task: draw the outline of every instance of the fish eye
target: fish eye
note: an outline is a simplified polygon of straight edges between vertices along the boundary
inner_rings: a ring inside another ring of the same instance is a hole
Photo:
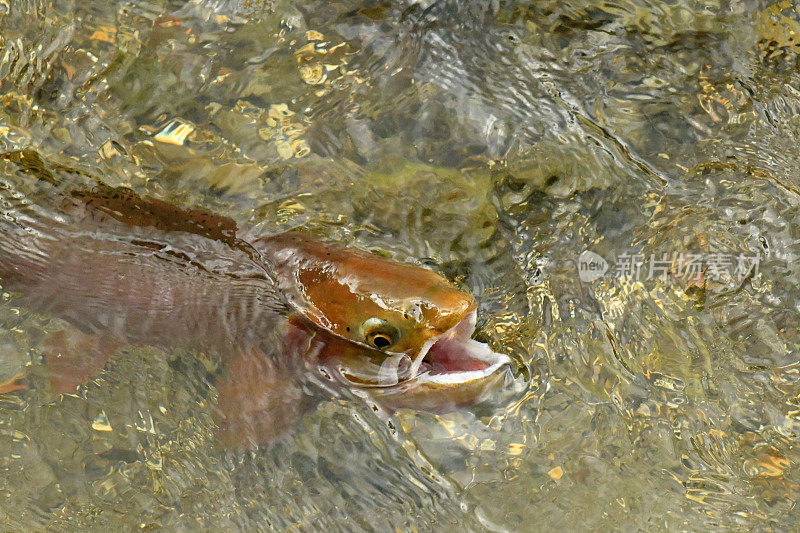
[[[377,318],[370,318],[363,323],[361,327],[365,342],[370,346],[379,350],[384,350],[392,346],[397,340],[398,334],[397,330],[384,320]]]

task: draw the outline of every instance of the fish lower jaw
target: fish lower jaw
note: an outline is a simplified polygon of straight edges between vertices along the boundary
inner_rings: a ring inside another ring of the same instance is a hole
[[[504,367],[511,368],[512,362],[509,356],[492,351],[487,344],[468,338],[464,339],[451,336],[442,336],[431,348],[427,353],[420,367],[420,371],[415,378],[419,383],[425,383],[447,385],[457,385],[482,380],[496,373]]]
[[[413,379],[420,384],[447,385],[454,386],[483,380],[493,375],[505,367],[510,371],[511,365],[511,359],[507,356],[503,354],[494,354],[498,356],[497,361],[484,369],[476,370],[450,371],[437,372],[425,367],[429,367],[428,363],[424,363],[420,373]]]

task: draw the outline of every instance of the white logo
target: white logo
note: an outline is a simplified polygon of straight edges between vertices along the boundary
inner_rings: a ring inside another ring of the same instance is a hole
[[[578,258],[578,268],[581,281],[586,282],[591,282],[601,277],[607,272],[609,267],[607,262],[599,255],[586,249]]]

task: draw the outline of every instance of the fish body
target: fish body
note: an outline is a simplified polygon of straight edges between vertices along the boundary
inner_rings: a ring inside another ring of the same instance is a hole
[[[90,190],[68,190],[57,186],[35,202],[26,201],[8,183],[0,185],[0,282],[32,310],[58,316],[79,330],[53,344],[60,357],[48,362],[56,392],[67,392],[104,364],[108,351],[127,343],[218,352],[228,362],[226,378],[220,384],[219,425],[229,440],[271,441],[286,430],[303,409],[297,373],[315,371],[363,393],[390,410],[405,407],[442,411],[473,403],[507,381],[511,360],[470,339],[475,323],[476,301],[429,269],[390,261],[366,252],[323,243],[298,233],[260,235],[239,228],[233,220],[203,211],[183,209],[157,199],[141,197],[129,189],[97,185]],[[283,346],[283,353],[274,356],[275,346]],[[79,354],[67,357],[70,347]]]
[[[25,206],[12,212],[15,222],[0,224],[0,280],[6,289],[18,294],[20,302],[29,309],[64,319],[87,333],[115,337],[130,343],[228,352],[240,343],[247,344],[261,338],[271,324],[263,319],[276,314],[283,306],[264,268],[252,260],[251,251],[233,246],[231,237],[225,237],[217,228],[236,224],[221,217],[213,217],[214,226],[186,223],[190,216],[202,221],[211,218],[209,214],[175,208],[168,212],[163,211],[164,202],[138,197],[131,190],[100,187],[94,191],[81,191],[46,199],[53,203],[41,210],[39,205]]]

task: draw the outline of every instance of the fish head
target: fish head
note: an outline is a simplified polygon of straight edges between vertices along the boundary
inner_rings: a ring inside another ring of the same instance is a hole
[[[471,339],[476,324],[477,306],[473,298],[433,271],[413,265],[399,263],[365,252],[328,245],[298,234],[289,233],[270,237],[266,245],[281,288],[288,294],[297,316],[296,323],[314,326],[306,329],[313,338],[305,349],[306,356],[328,369],[334,368],[350,385],[369,390],[385,407],[411,407],[440,411],[472,403],[504,383],[510,373],[511,361],[508,356],[494,352],[484,344]]]

